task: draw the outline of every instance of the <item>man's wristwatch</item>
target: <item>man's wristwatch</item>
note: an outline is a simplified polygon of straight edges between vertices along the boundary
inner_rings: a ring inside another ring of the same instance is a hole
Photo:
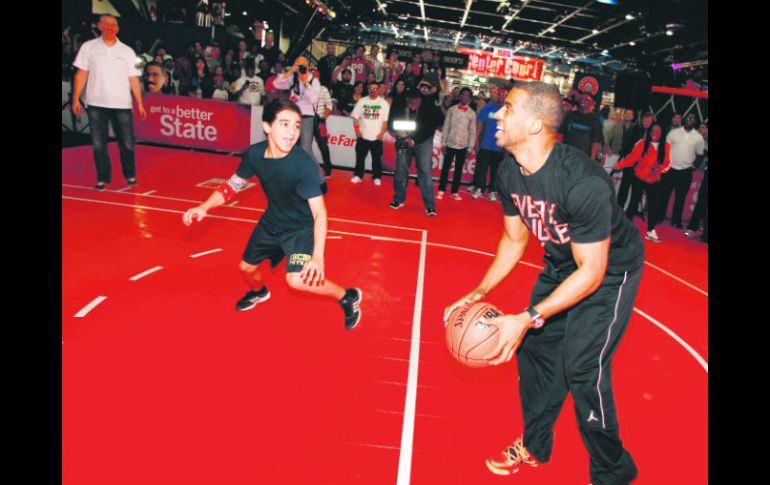
[[[545,321],[543,317],[534,309],[534,306],[529,306],[526,310],[532,319],[533,321],[533,328],[538,329],[544,325]]]

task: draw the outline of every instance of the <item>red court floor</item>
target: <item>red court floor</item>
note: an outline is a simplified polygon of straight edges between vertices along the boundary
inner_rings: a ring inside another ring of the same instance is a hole
[[[328,183],[329,238],[326,253],[327,278],[364,290],[363,320],[353,332],[343,330],[341,310],[333,301],[302,295],[286,287],[282,265],[265,275],[273,299],[249,312],[237,312],[233,306],[246,290],[237,269],[243,246],[266,204],[258,184],[242,193],[234,204],[214,209],[203,222],[185,228],[180,215],[210,195],[212,185],[230,176],[240,162],[238,157],[137,145],[138,186],[127,190],[120,171],[116,146],[112,143],[113,183],[105,192],[94,191],[95,173],[90,146],[62,149],[62,483],[87,485],[384,484],[529,484],[588,485],[588,457],[580,439],[570,398],[555,426],[555,445],[551,463],[504,478],[488,473],[483,458],[502,449],[523,431],[515,361],[493,369],[469,369],[454,363],[444,345],[443,308],[477,283],[493,257],[501,231],[501,206],[486,200],[437,200],[437,218],[426,218],[417,188],[411,182],[405,208],[391,211],[392,179],[386,176],[382,187],[374,187],[368,174],[363,184],[349,184],[349,171],[336,171]],[[666,224],[658,228],[663,244],[646,243],[647,261],[633,316],[613,362],[613,381],[623,441],[641,470],[635,485],[707,484],[708,450],[708,245],[689,240]],[[532,241],[520,265],[487,299],[507,312],[523,309],[541,264],[541,246]]]

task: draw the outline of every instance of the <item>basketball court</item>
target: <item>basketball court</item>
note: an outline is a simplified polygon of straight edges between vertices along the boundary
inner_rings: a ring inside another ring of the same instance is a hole
[[[214,187],[234,173],[239,157],[141,145],[136,146],[138,186],[127,189],[120,173],[116,144],[110,143],[114,182],[105,192],[97,192],[91,146],[62,149],[62,483],[83,485],[388,484],[589,484],[588,459],[577,428],[570,397],[555,427],[555,444],[551,462],[507,478],[490,474],[483,460],[512,442],[523,431],[515,361],[490,369],[468,369],[453,361],[445,346],[442,309],[475,286],[490,263],[500,237],[502,218],[499,204],[469,198],[437,201],[437,218],[426,218],[417,187],[410,180],[405,208],[391,211],[392,177],[384,177],[382,187],[373,186],[368,172],[363,184],[349,184],[350,172],[336,169],[328,184],[329,237],[326,250],[326,276],[343,285],[363,289],[362,323],[352,331],[344,331],[341,308],[329,300],[301,294],[287,287],[282,264],[264,276],[273,298],[248,312],[236,312],[234,303],[247,291],[237,268],[247,238],[267,205],[257,182],[228,205],[212,210],[203,222],[185,228],[181,214],[206,199]],[[632,320],[613,360],[613,380],[622,438],[640,470],[636,484],[707,484],[708,463],[708,246],[685,237],[666,223],[656,228],[664,243],[645,242],[646,263]],[[532,240],[520,265],[486,299],[507,313],[522,311],[541,266],[542,248]]]

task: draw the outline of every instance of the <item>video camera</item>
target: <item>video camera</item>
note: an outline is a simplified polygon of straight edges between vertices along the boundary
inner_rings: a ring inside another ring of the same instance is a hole
[[[400,152],[407,150],[409,146],[410,135],[417,129],[415,120],[395,120],[393,123],[393,129],[396,135],[395,149]]]

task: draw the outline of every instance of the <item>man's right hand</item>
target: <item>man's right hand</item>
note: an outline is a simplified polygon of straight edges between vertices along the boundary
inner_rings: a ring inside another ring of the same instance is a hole
[[[76,117],[80,117],[82,113],[82,107],[79,101],[80,100],[73,100],[71,108],[73,113]]]
[[[448,319],[451,313],[457,308],[465,304],[470,303],[474,303],[479,301],[485,298],[485,293],[481,288],[477,288],[457,300],[449,306],[445,308],[443,318],[444,326],[447,326]]]
[[[192,222],[196,221],[200,222],[207,214],[207,210],[201,206],[197,206],[199,207],[192,208],[185,212],[183,216],[183,221],[186,226],[191,226]]]

